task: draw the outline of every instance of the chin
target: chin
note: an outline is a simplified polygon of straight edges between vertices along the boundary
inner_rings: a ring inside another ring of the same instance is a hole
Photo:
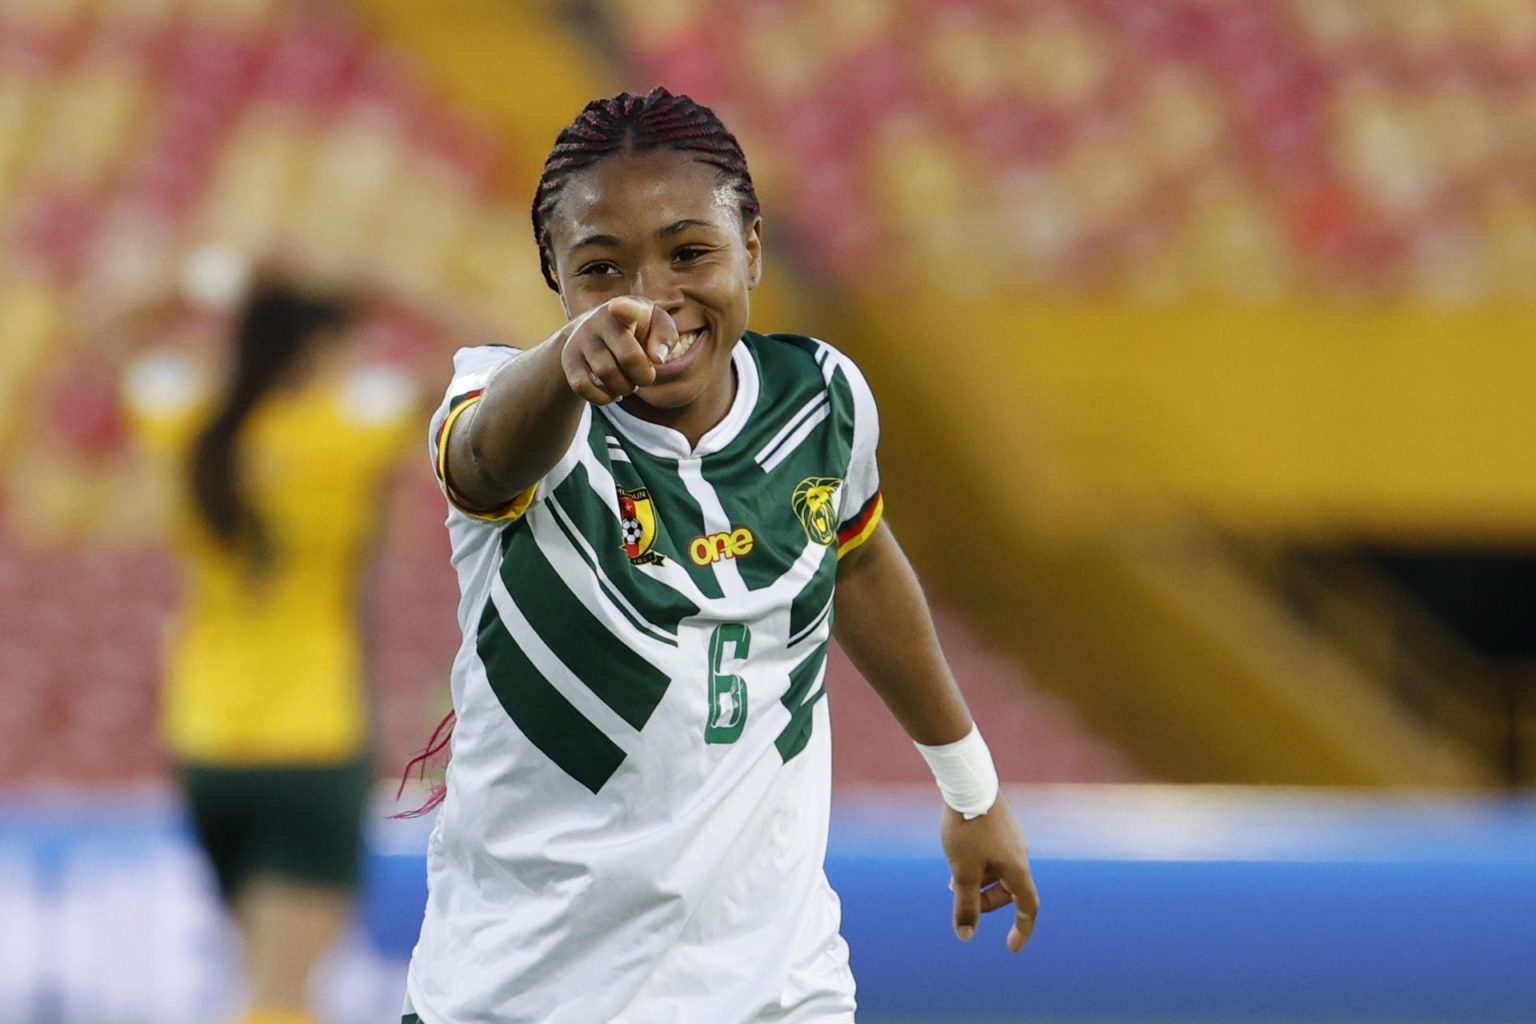
[[[651,408],[671,410],[685,408],[700,398],[702,389],[686,380],[678,380],[659,385],[647,386],[636,391],[627,401],[636,401]]]

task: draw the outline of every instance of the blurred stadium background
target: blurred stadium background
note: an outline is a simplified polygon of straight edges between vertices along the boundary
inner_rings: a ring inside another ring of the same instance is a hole
[[[143,486],[115,397],[123,324],[175,291],[193,254],[284,255],[318,277],[370,289],[365,344],[438,392],[457,344],[542,339],[559,321],[529,238],[526,206],[553,135],[589,97],[661,83],[713,105],[744,142],[767,214],[769,265],[753,326],[821,334],[859,358],[882,400],[889,516],[932,592],[945,641],[1033,840],[1045,914],[1025,957],[1006,959],[997,921],[968,949],[952,943],[927,770],[844,662],[832,682],[838,802],[829,870],[841,891],[867,1020],[1115,1022],[1536,1021],[1536,471],[1536,2],[1528,0],[265,0],[5,0],[0,6],[0,854],[0,1005],[15,1024],[207,1024],[231,1005],[231,948],[174,798],[155,728],[159,635],[178,585],[155,534],[163,497]],[[438,494],[415,448],[403,455],[371,606],[381,777],[403,765],[445,708],[455,597]],[[388,822],[386,798],[374,823],[366,912],[320,987],[335,1024],[392,1020],[420,906],[422,823]],[[211,344],[218,315],[187,310],[155,325],[179,345]]]

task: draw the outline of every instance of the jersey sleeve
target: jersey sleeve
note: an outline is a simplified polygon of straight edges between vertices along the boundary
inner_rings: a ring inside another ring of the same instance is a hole
[[[120,383],[122,407],[134,441],[145,452],[157,458],[176,457],[189,444],[201,417],[206,411],[210,398],[209,380],[200,365],[184,354],[170,351],[158,351],[142,357],[129,365]]]
[[[397,462],[408,441],[413,442],[419,427],[418,388],[408,373],[389,364],[371,363],[354,368],[341,383],[338,392],[342,429],[346,429],[352,454],[370,473],[381,473]]]
[[[854,415],[850,459],[845,475],[839,501],[838,550],[840,557],[864,543],[873,533],[884,513],[876,451],[879,437],[878,411],[873,394],[862,373],[850,358],[838,354],[838,370],[831,386],[838,386],[837,375],[850,391]]]
[[[476,521],[496,523],[518,519],[532,505],[537,489],[537,483],[501,508],[488,511],[470,509],[457,495],[447,474],[446,456],[449,436],[462,415],[479,401],[490,378],[502,366],[519,355],[519,350],[504,345],[459,349],[454,358],[455,373],[443,400],[431,418],[429,433],[429,453],[437,480],[452,509],[457,513]]]

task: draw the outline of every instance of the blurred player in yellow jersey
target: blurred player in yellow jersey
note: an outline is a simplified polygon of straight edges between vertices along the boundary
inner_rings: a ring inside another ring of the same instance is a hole
[[[125,400],[139,445],[182,485],[171,539],[182,568],[182,602],[167,643],[164,703],[165,726],[198,834],[242,935],[249,1003],[245,1024],[309,1024],[304,1000],[311,969],[348,923],[360,869],[363,809],[370,780],[370,735],[359,620],[361,581],[375,548],[380,495],[415,423],[413,390],[404,374],[381,366],[358,366],[343,343],[351,316],[345,302],[269,282],[253,289],[238,319],[231,362],[222,385],[186,355],[163,353],[140,359],[125,377]]]

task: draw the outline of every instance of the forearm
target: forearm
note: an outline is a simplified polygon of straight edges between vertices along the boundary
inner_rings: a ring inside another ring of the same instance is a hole
[[[488,509],[502,506],[527,490],[553,467],[570,443],[580,421],[585,402],[568,387],[561,364],[561,350],[572,328],[569,324],[547,340],[510,361],[490,379],[479,402],[465,413],[447,439],[447,474],[458,497],[477,508]]]
[[[848,554],[839,568],[835,602],[835,636],[853,663],[915,742],[930,746],[950,743],[968,735],[974,723],[942,654],[925,597],[913,571],[890,530],[882,523],[866,543]]]

